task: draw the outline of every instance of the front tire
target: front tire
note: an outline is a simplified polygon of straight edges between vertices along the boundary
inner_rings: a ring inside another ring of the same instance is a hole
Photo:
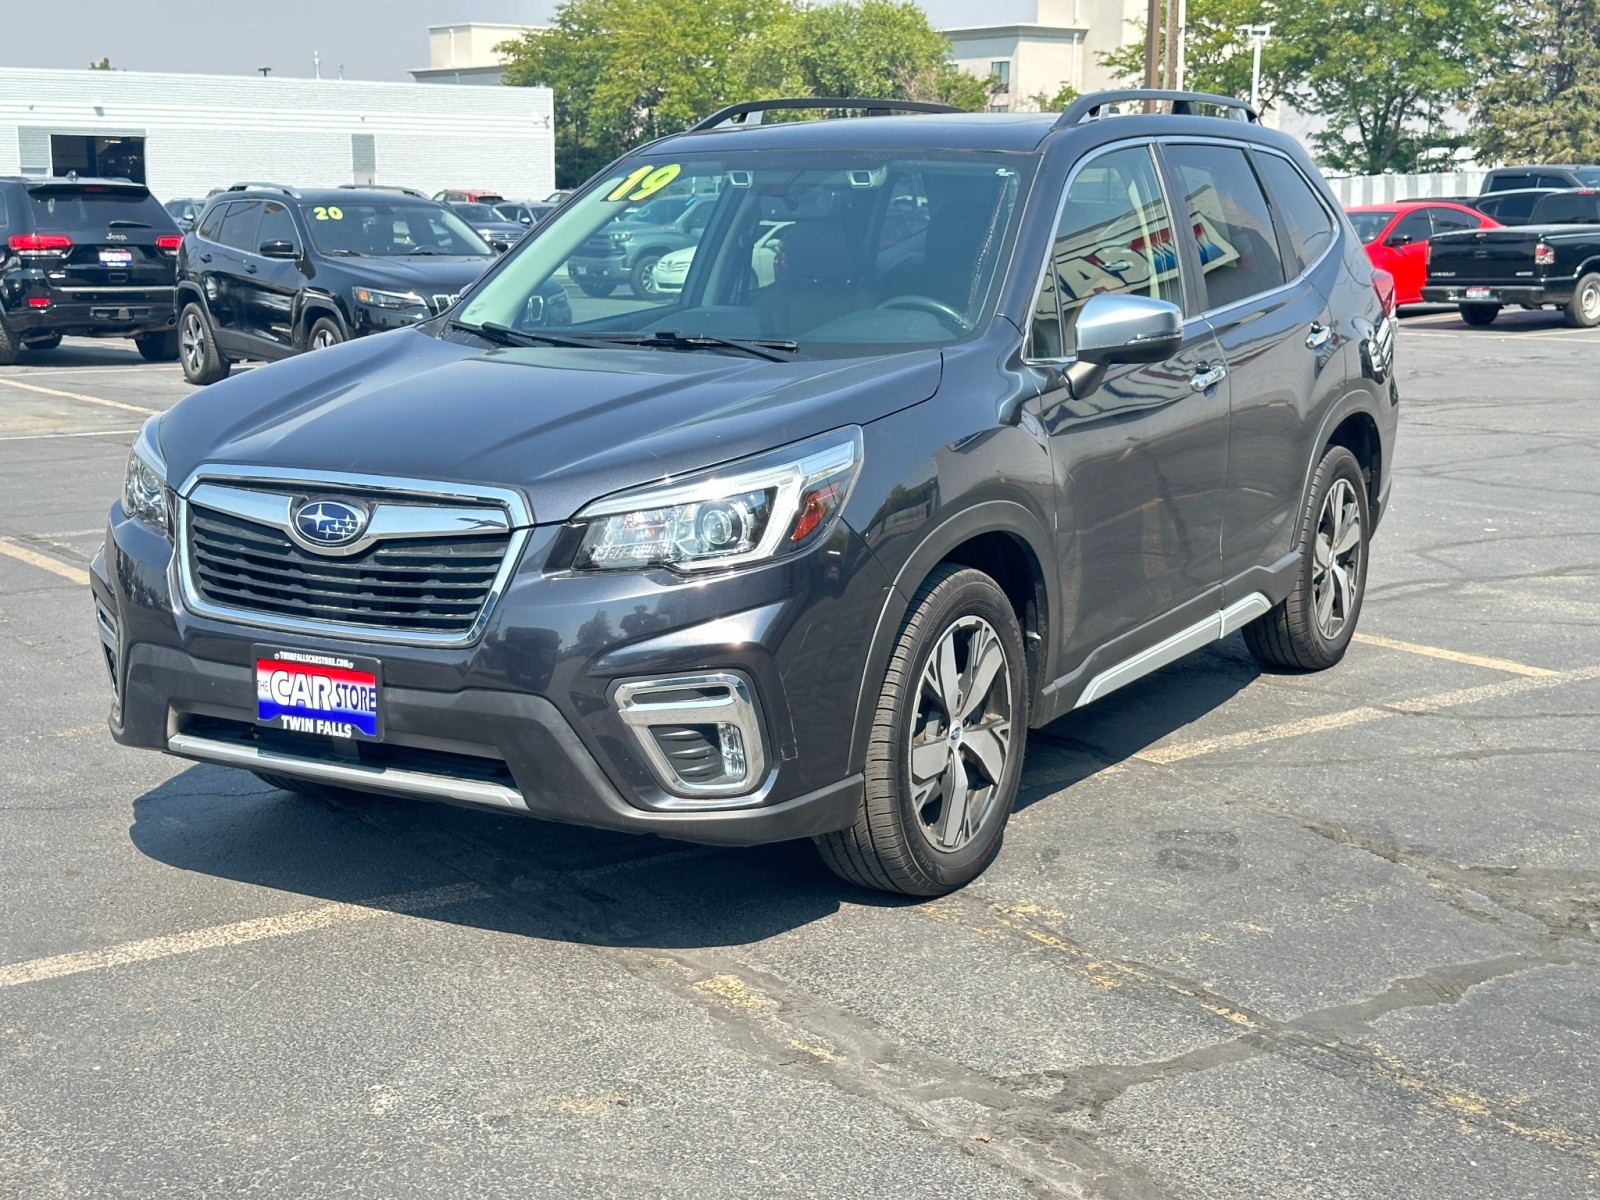
[[[642,300],[658,300],[662,294],[656,285],[654,277],[655,267],[664,255],[652,252],[641,255],[635,262],[630,274],[630,289],[635,297]]]
[[[307,334],[306,347],[312,351],[343,343],[346,339],[343,331],[337,322],[328,317],[319,317],[311,326]]]
[[[1367,570],[1370,522],[1366,485],[1357,459],[1346,447],[1330,446],[1317,467],[1301,524],[1299,569],[1293,591],[1285,600],[1243,629],[1246,646],[1259,663],[1272,668],[1299,671],[1324,670],[1342,659],[1354,634],[1364,594]]]
[[[1486,327],[1495,321],[1501,310],[1501,305],[1476,303],[1459,305],[1459,311],[1463,320],[1467,325],[1477,327]]]
[[[1573,296],[1564,307],[1565,322],[1568,326],[1576,328],[1592,328],[1600,324],[1600,273],[1588,273],[1578,280]]]
[[[885,676],[868,746],[863,801],[852,827],[814,839],[825,862],[839,877],[860,886],[909,895],[936,896],[961,888],[983,872],[998,853],[1018,789],[1028,724],[1024,643],[1018,621],[1005,594],[988,574],[948,564],[934,573],[915,594]]]
[[[611,296],[616,286],[614,282],[607,280],[586,276],[576,278],[579,286],[585,295],[594,298],[605,298]]]
[[[178,330],[172,330],[156,333],[139,335],[134,338],[135,345],[143,359],[152,362],[171,362],[179,360],[180,351]]]
[[[230,361],[222,356],[216,345],[215,336],[205,312],[198,303],[191,302],[184,307],[180,315],[178,332],[179,358],[185,378],[189,383],[202,386],[217,382],[227,377],[231,369]]]

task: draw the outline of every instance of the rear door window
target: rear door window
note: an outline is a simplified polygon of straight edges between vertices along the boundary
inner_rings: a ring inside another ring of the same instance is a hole
[[[1237,303],[1282,286],[1286,277],[1266,199],[1244,152],[1236,147],[1204,144],[1173,144],[1165,150],[1177,175],[1189,229],[1199,255],[1207,310]]]
[[[1140,147],[1116,150],[1091,160],[1077,172],[1070,184],[1031,321],[1030,356],[1040,359],[1064,357],[1075,351],[1075,321],[1090,296],[1103,293],[1147,296],[1182,305],[1182,288],[1172,222],[1150,151]]]
[[[1258,153],[1255,160],[1274,206],[1273,210],[1280,227],[1294,274],[1298,274],[1317,260],[1332,242],[1335,228],[1333,217],[1301,173],[1288,160],[1271,153]]]
[[[1430,210],[1434,232],[1439,233],[1462,230],[1475,229],[1481,225],[1481,218],[1455,209],[1437,207]]]
[[[1425,242],[1434,233],[1428,209],[1417,209],[1406,214],[1396,225],[1389,238],[1391,242],[1399,243],[1399,239],[1409,238],[1412,243]]]
[[[259,223],[262,205],[258,200],[232,204],[222,224],[220,240],[222,244],[232,248],[254,253],[258,246],[255,236]]]

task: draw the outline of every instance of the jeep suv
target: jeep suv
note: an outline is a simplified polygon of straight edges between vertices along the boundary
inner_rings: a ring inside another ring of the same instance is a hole
[[[173,289],[180,234],[171,216],[143,185],[117,179],[63,178],[0,178],[0,366],[16,362],[21,349],[50,350],[59,345],[64,335],[132,338],[144,359],[169,362],[177,357]]]
[[[184,374],[191,383],[206,384],[225,378],[235,360],[274,360],[374,332],[407,327],[444,311],[493,259],[494,251],[465,221],[446,206],[410,191],[386,188],[301,190],[269,184],[240,184],[214,196],[183,240],[178,262],[179,346]],[[541,291],[539,303],[550,302],[550,319],[566,321],[566,294],[557,284]]]
[[[1085,96],[1061,115],[961,114],[904,101],[827,101],[903,114],[759,124],[751,114],[815,101],[744,104],[622,157],[501,259],[444,315],[235,378],[145,424],[92,575],[118,742],[248,770],[292,792],[353,788],[723,845],[813,837],[831,868],[856,884],[927,896],[962,886],[994,859],[1017,794],[1028,732],[1235,631],[1259,660],[1279,670],[1322,670],[1344,656],[1360,615],[1371,537],[1389,497],[1397,419],[1391,294],[1302,149],[1232,99],[1131,91]],[[645,303],[579,296],[558,324],[537,299],[585,247],[632,223],[630,208],[677,183],[704,197],[707,223],[680,289]],[[752,266],[763,229],[788,221],[768,280]],[[927,212],[925,226],[886,240],[883,223],[908,206]],[[1150,98],[1181,111],[1106,113]]]

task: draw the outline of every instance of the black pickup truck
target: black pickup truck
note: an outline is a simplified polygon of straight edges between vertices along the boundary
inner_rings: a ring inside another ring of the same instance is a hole
[[[1424,303],[1458,303],[1462,318],[1470,325],[1484,326],[1493,322],[1503,306],[1514,304],[1527,308],[1562,307],[1569,325],[1584,328],[1600,325],[1600,190],[1587,188],[1554,191],[1537,201],[1526,224],[1511,227],[1436,234],[1428,243],[1427,281],[1421,292]]]

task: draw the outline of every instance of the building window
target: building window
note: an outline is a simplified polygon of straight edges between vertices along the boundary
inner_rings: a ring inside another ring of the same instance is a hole
[[[990,105],[987,110],[989,113],[1006,113],[1010,111],[1010,105],[999,104],[1001,105]]]
[[[991,90],[996,93],[1005,93],[1009,91],[1011,76],[1011,63],[1007,60],[991,62]]]

